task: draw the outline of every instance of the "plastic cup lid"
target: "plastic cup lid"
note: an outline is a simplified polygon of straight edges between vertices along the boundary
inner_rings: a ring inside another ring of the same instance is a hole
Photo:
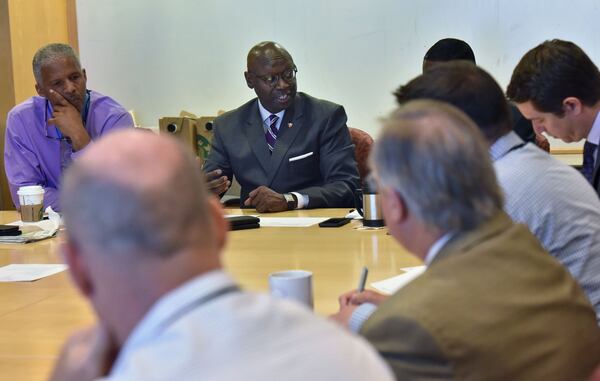
[[[26,195],[37,195],[46,193],[42,186],[38,185],[34,185],[30,186],[23,186],[18,189],[17,194],[25,196]]]

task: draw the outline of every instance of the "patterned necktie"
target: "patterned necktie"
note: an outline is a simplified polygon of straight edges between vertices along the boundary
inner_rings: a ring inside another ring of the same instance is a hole
[[[278,129],[277,131],[276,124],[279,118],[276,114],[271,114],[268,119],[267,124],[268,124],[267,129],[265,133],[266,140],[271,154],[274,148],[277,137]]]
[[[586,179],[591,183],[594,169],[594,152],[598,145],[586,141],[584,144],[583,153],[583,163],[582,167],[581,172]]]

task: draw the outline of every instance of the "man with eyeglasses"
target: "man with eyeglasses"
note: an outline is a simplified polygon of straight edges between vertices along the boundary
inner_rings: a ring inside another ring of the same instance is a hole
[[[35,96],[14,107],[8,114],[5,141],[5,169],[13,202],[19,208],[19,199],[16,193],[20,186],[40,185],[45,189],[44,206],[60,211],[58,189],[62,172],[85,148],[93,140],[114,129],[133,127],[134,123],[129,113],[113,99],[86,88],[87,79],[85,69],[82,69],[78,56],[70,45],[55,43],[40,48],[34,56],[32,64],[36,83],[35,87],[39,96]]]
[[[292,209],[353,206],[353,191],[358,185],[358,174],[353,147],[346,123],[347,117],[343,107],[330,102],[314,98],[304,93],[297,93],[296,75],[297,69],[291,56],[281,45],[269,41],[257,44],[248,53],[245,77],[247,86],[255,91],[257,97],[238,108],[215,119],[212,147],[204,167],[210,189],[216,194],[222,194],[229,188],[233,175],[241,185],[241,207],[255,207],[260,212],[274,212]]]

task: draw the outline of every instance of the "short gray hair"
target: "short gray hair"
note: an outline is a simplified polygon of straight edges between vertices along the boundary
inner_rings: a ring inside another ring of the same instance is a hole
[[[462,112],[453,106],[438,101],[424,100],[416,100],[407,103],[392,113],[384,122],[384,128],[375,145],[371,159],[381,184],[392,188],[403,197],[410,211],[416,215],[422,222],[435,227],[444,232],[459,232],[473,229],[502,209],[503,197],[497,182],[484,137],[472,120]]]
[[[78,162],[74,162],[67,171],[63,180],[61,196],[61,205],[65,222],[70,240],[79,246],[96,251],[107,252],[117,257],[127,258],[130,254],[165,258],[181,250],[210,239],[212,232],[212,219],[208,207],[208,194],[199,164],[187,149],[177,142],[181,159],[166,179],[159,184],[151,187],[137,185],[133,179],[130,185],[99,174]]]
[[[33,58],[32,62],[33,72],[35,79],[38,84],[41,84],[42,80],[41,70],[43,66],[60,58],[72,58],[81,70],[81,64],[78,55],[70,45],[61,43],[51,43],[38,49]]]

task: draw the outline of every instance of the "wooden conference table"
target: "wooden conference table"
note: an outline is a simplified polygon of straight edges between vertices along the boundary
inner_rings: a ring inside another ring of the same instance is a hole
[[[418,260],[411,256],[388,235],[385,230],[357,230],[362,225],[358,220],[339,228],[321,228],[314,226],[303,228],[264,228],[231,232],[223,258],[225,268],[246,290],[259,291],[268,291],[268,273],[290,269],[302,269],[312,271],[315,305],[317,314],[326,315],[337,311],[337,297],[343,292],[356,287],[363,265],[369,266],[369,278],[368,283],[397,275],[400,268],[421,264]],[[0,283],[0,379],[13,381],[30,380],[45,380],[48,376],[64,341],[73,331],[93,323],[94,319],[93,312],[71,284],[67,271],[35,282],[11,283]],[[58,250],[61,237],[24,245],[0,244],[0,266],[15,263],[62,263]],[[319,209],[268,214],[269,217],[343,217],[348,209]],[[16,212],[0,211],[0,224],[20,219]],[[227,214],[256,214],[255,210],[226,209]]]

